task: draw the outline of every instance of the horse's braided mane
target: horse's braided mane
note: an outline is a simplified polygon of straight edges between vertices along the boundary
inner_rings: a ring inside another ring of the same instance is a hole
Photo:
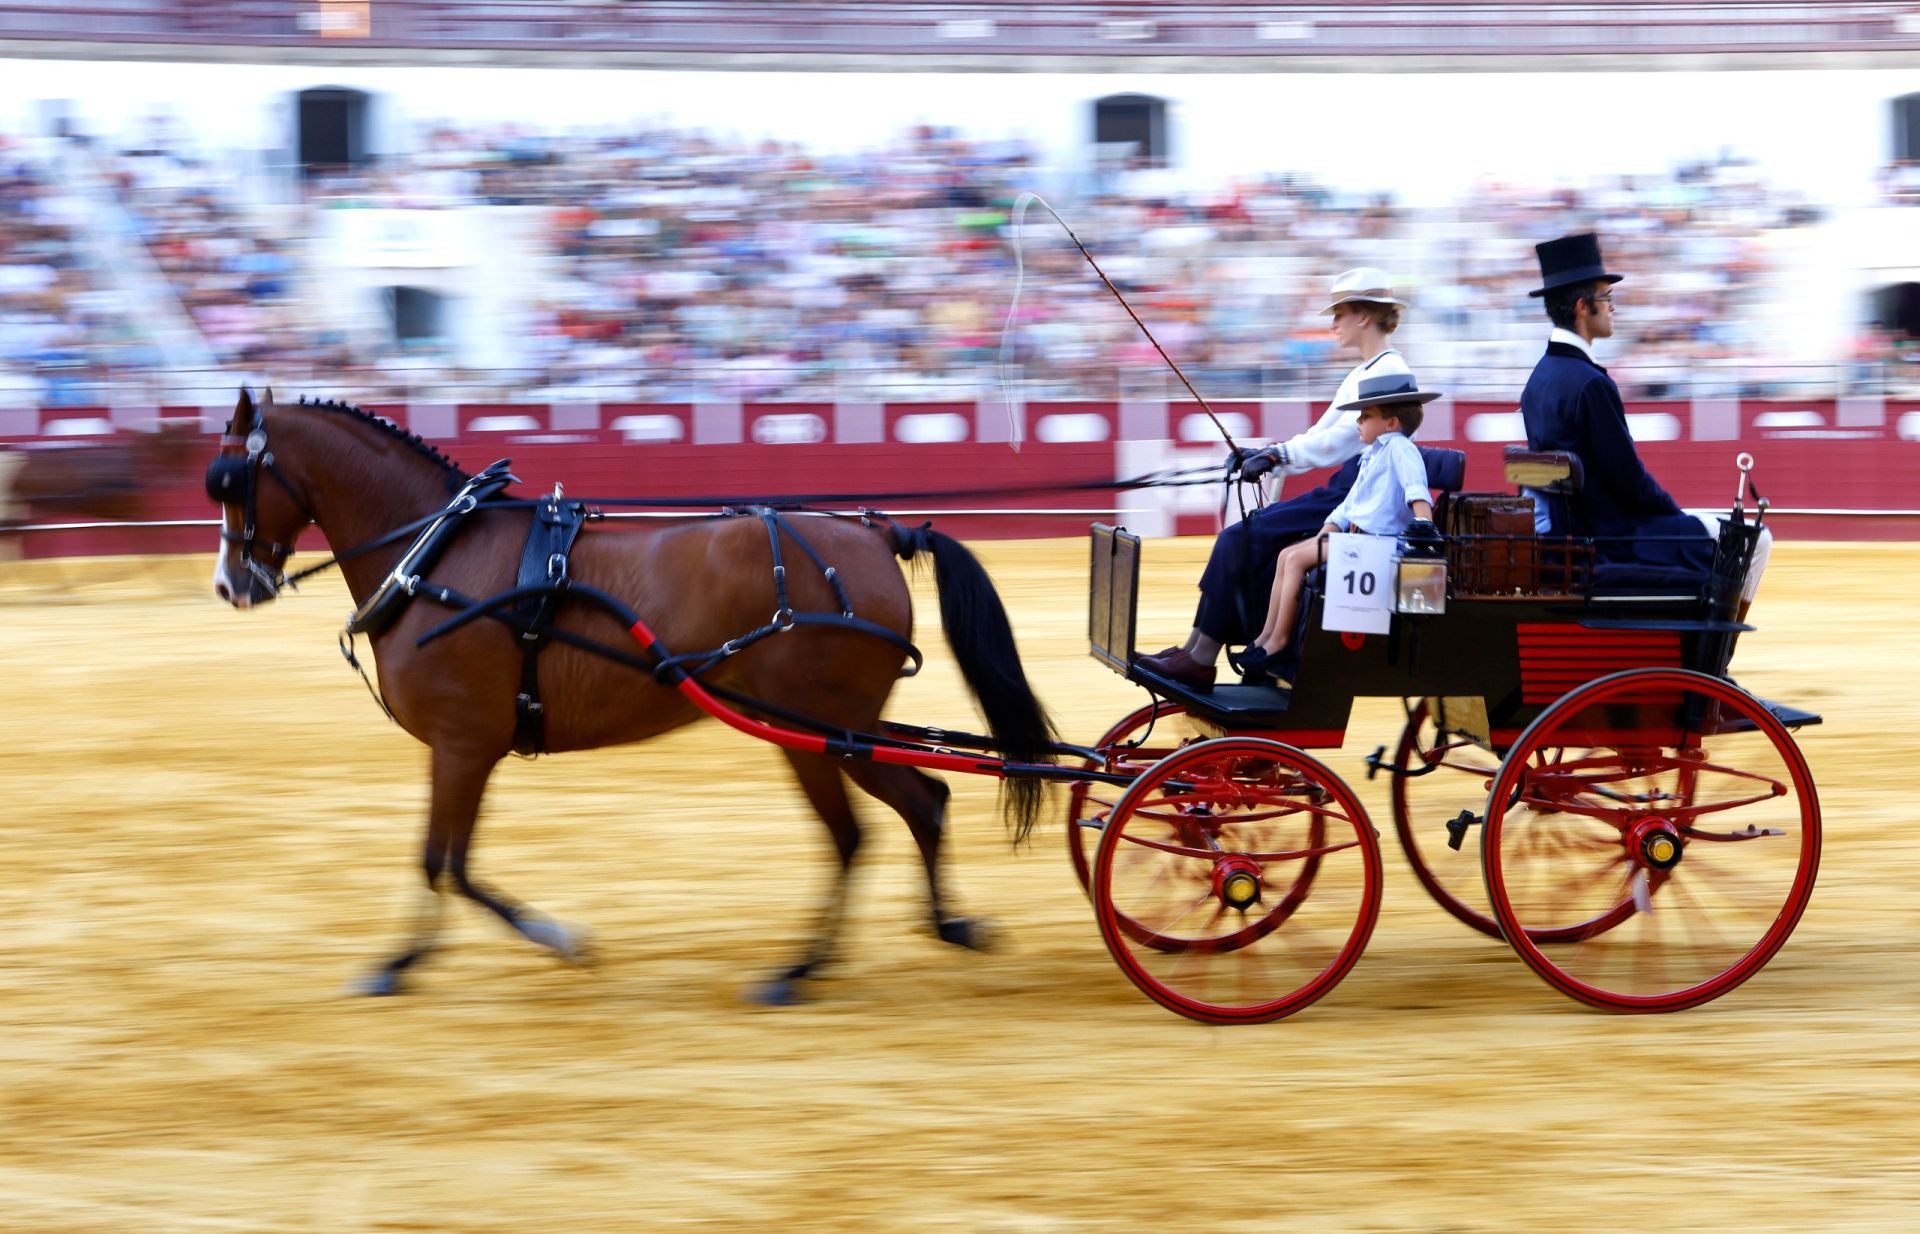
[[[440,450],[417,435],[402,428],[396,422],[351,404],[331,399],[323,400],[301,395],[297,405],[319,410],[349,414],[375,427],[384,433],[398,440],[461,480],[469,478],[468,474]]]

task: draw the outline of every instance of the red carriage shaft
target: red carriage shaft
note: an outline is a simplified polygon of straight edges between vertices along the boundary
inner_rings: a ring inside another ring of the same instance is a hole
[[[743,715],[710,693],[693,676],[677,671],[675,688],[702,710],[743,733],[787,749],[845,757],[857,757],[876,762],[1005,778],[1009,764],[1004,760],[987,756],[961,754],[925,748],[906,748],[845,740],[797,731]],[[658,639],[643,620],[636,619],[628,631],[648,654],[664,658]]]

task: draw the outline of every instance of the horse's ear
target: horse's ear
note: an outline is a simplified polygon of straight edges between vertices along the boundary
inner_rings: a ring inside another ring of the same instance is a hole
[[[235,410],[236,423],[245,417],[249,417],[255,412],[255,406],[250,388],[243,384],[240,388]]]
[[[262,403],[263,406],[273,406],[275,401],[272,388],[269,386],[264,388]]]

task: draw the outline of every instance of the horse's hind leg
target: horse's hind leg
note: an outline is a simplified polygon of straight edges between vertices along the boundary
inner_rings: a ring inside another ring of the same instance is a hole
[[[838,864],[831,893],[823,912],[819,931],[800,961],[747,994],[754,1001],[770,1005],[787,1005],[801,1001],[800,983],[817,973],[830,959],[843,912],[852,863],[861,843],[862,830],[847,797],[838,762],[821,755],[787,750],[787,756],[805,793],[829,830],[835,845]]]
[[[437,942],[448,883],[463,895],[494,912],[527,939],[569,961],[583,959],[584,945],[573,931],[471,880],[468,863],[480,802],[497,757],[435,750],[432,756],[432,788],[428,827],[421,861],[425,882],[422,902],[409,945],[368,978],[360,988],[369,995],[398,993],[402,974],[431,952]]]
[[[936,934],[943,942],[984,951],[990,943],[990,924],[984,919],[947,915],[941,884],[940,854],[950,790],[944,782],[913,767],[874,763],[849,763],[847,772],[857,785],[899,813],[910,829],[921,855],[927,878],[931,919]]]

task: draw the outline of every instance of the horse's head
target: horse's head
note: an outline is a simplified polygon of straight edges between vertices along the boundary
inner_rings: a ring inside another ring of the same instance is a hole
[[[268,445],[268,412],[274,407],[270,388],[258,405],[243,386],[234,413],[220,441],[220,452],[206,470],[206,491],[223,509],[222,543],[213,574],[215,595],[240,609],[271,601],[285,582],[284,566],[302,529],[314,520],[311,510],[282,473]]]

